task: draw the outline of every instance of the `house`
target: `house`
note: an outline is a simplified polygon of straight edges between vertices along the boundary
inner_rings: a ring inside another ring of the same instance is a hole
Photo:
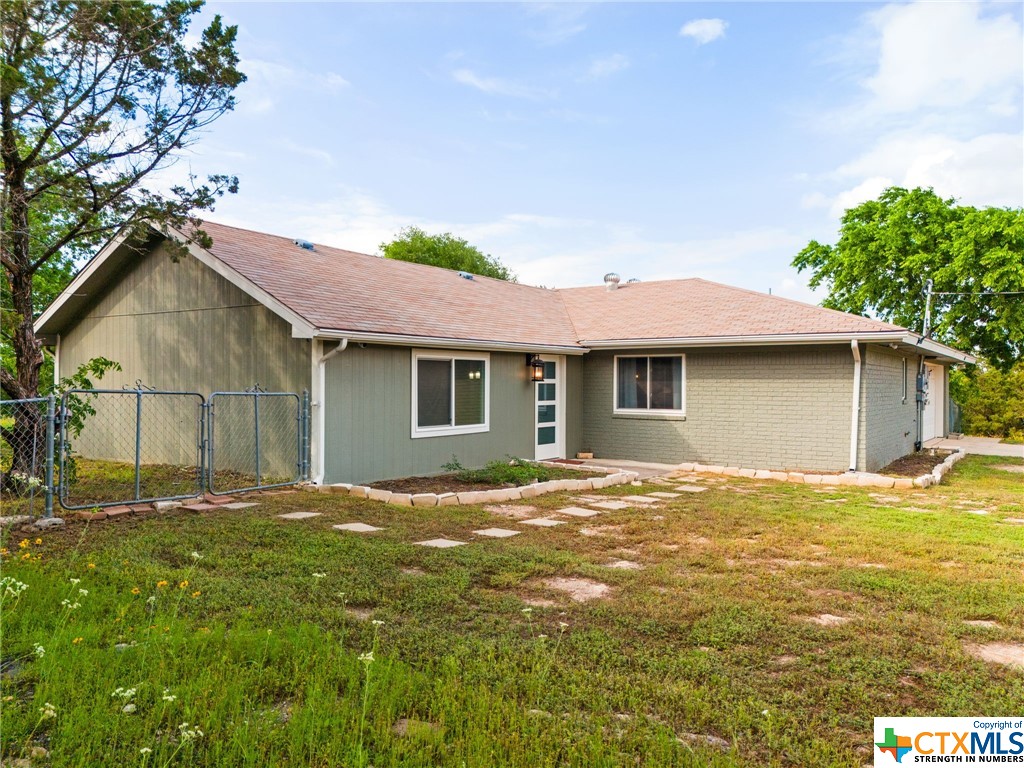
[[[54,348],[61,376],[98,354],[120,362],[124,372],[103,380],[104,387],[140,381],[164,389],[209,392],[259,386],[272,391],[311,392],[311,471],[316,482],[360,482],[436,472],[454,455],[468,467],[508,455],[546,459],[592,450],[596,456],[793,470],[873,471],[946,431],[948,368],[974,358],[905,329],[883,322],[697,279],[621,283],[611,274],[605,284],[556,291],[372,256],[207,222],[203,226],[214,242],[208,250],[191,244],[185,257],[173,260],[164,237],[154,230],[141,242],[123,234],[105,246],[36,322],[37,331]]]

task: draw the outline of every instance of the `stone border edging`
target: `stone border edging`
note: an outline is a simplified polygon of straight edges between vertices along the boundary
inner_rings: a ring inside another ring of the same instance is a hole
[[[455,506],[488,503],[498,503],[532,498],[549,493],[565,491],[589,491],[632,482],[640,476],[637,472],[611,470],[606,468],[587,466],[585,470],[593,472],[605,472],[607,476],[593,478],[552,480],[511,488],[436,494],[431,493],[415,494],[396,493],[367,486],[340,483],[316,486],[318,492],[364,498],[398,506],[411,507]],[[537,462],[542,465],[565,468],[564,464],[545,462]]]
[[[839,475],[829,475],[795,472],[761,470],[694,463],[683,463],[678,466],[677,471],[683,471],[758,479],[768,479],[786,482],[812,484],[908,489],[915,487],[926,488],[940,483],[945,474],[959,461],[968,454],[961,448],[957,448],[929,473],[915,478],[898,478],[871,473],[849,472]]]

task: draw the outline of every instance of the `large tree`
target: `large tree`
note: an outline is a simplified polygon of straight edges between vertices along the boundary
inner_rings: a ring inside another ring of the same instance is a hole
[[[863,315],[869,313],[920,332],[925,318],[926,282],[933,280],[930,336],[980,355],[1005,372],[1024,357],[1024,209],[960,207],[954,199],[942,199],[930,189],[890,187],[877,198],[850,209],[843,215],[839,238],[835,246],[812,241],[792,261],[799,270],[811,269],[810,287],[826,286],[829,291],[824,306]]]
[[[388,258],[446,268],[513,282],[517,281],[516,275],[496,258],[484,253],[464,240],[449,233],[431,235],[417,227],[411,226],[402,230],[397,238],[389,243],[381,243],[380,248],[383,257]]]
[[[4,168],[0,201],[0,256],[4,273],[2,338],[4,364],[0,370],[0,385],[6,397],[23,398],[38,395],[43,349],[33,330],[33,318],[67,281],[73,264],[117,230],[147,221],[183,230],[199,241],[205,240],[193,212],[211,209],[217,197],[238,187],[236,178],[216,174],[200,184],[195,177],[162,192],[157,174],[174,163],[207,126],[234,106],[233,90],[244,81],[234,47],[237,30],[215,17],[192,43],[185,43],[190,23],[203,6],[202,0],[167,0],[162,5],[141,0],[1,0],[0,5],[0,159]]]

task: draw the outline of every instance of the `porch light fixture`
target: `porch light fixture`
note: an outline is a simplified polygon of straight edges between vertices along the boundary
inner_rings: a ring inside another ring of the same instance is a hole
[[[533,382],[541,382],[545,380],[544,365],[543,361],[538,355],[534,354],[532,356],[527,354],[527,366],[530,370],[530,380]]]

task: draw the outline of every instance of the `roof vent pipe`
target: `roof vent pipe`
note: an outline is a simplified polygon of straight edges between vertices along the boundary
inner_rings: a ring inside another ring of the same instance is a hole
[[[641,283],[640,279],[636,278],[629,278],[631,279],[627,280],[627,284],[632,284]]]
[[[610,291],[616,290],[621,279],[619,275],[615,273],[607,273],[603,279],[607,290]]]
[[[301,239],[296,239],[292,242],[297,246],[305,250],[314,251],[314,243]]]

